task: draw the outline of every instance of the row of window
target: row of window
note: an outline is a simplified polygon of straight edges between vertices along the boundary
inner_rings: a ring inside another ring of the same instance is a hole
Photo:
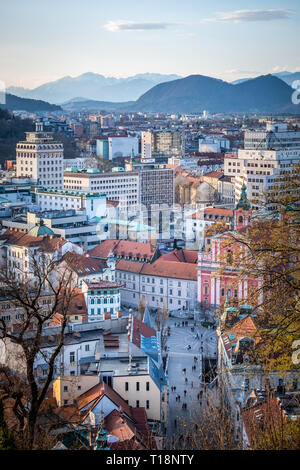
[[[150,391],[150,382],[147,381],[146,384],[145,390],[148,391]],[[129,391],[129,382],[125,382],[125,391]],[[136,391],[140,391],[140,382],[136,382]]]

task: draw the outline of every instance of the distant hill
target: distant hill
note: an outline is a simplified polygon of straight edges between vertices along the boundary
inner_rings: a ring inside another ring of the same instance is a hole
[[[89,100],[108,101],[116,102],[136,100],[139,96],[159,83],[170,81],[180,77],[177,75],[169,75],[145,73],[126,78],[105,77],[99,74],[88,72],[76,77],[67,76],[52,82],[46,83],[34,89],[26,89],[22,87],[9,87],[7,91],[23,98],[40,99],[52,103],[61,104],[78,96],[82,96]]]
[[[22,98],[15,96],[11,94],[7,93],[6,96],[6,104],[0,104],[1,109],[15,110],[19,110],[31,112],[46,111],[62,111],[62,108],[60,106],[54,105],[44,101]]]
[[[282,71],[271,75],[279,78],[289,85],[291,86],[294,81],[296,80],[300,80],[300,72],[294,72],[294,73],[286,71]],[[234,81],[230,82],[233,84],[238,84],[252,79],[248,77],[249,78],[238,79]]]
[[[139,98],[129,110],[156,112],[181,112],[186,113],[199,112],[206,109],[212,112],[221,112],[225,113],[229,112],[274,113],[300,113],[300,106],[293,105],[291,99],[293,89],[280,79],[271,75],[267,75],[254,78],[235,85],[221,80],[200,75],[192,75],[185,78],[166,83],[158,84]]]

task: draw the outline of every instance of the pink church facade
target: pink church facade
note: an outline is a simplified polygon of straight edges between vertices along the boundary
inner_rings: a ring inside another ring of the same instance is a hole
[[[215,236],[211,240],[209,251],[199,251],[198,258],[198,274],[197,278],[198,282],[198,302],[202,309],[206,310],[214,309],[223,304],[227,298],[241,302],[247,303],[250,294],[260,286],[260,279],[246,278],[238,279],[239,272],[235,267],[230,267],[230,257],[232,254],[231,250],[242,249],[238,244],[226,248],[225,244],[226,236],[226,232]],[[234,222],[235,230],[239,230],[250,224],[251,210],[236,209],[235,212]],[[226,266],[223,262],[227,259]],[[223,269],[220,273],[221,266]]]

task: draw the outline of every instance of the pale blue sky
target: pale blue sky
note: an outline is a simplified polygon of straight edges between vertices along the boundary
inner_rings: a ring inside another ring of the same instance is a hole
[[[128,76],[143,72],[176,73],[183,76],[191,74],[202,74],[229,80],[247,76],[253,76],[287,69],[291,71],[300,70],[299,32],[300,28],[300,0],[205,1],[199,0],[44,0],[0,0],[0,80],[5,82],[6,86],[15,85],[32,88],[47,81],[55,80],[66,75],[76,76],[89,71],[109,76]]]

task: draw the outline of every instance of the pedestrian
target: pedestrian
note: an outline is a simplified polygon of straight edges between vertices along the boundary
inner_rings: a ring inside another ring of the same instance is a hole
[[[193,388],[193,380],[191,383],[191,388]]]
[[[180,403],[180,395],[178,393],[178,400]]]
[[[184,392],[184,396],[186,396],[187,391],[185,389]]]
[[[177,422],[175,418],[174,423],[175,429],[177,426]]]
[[[176,386],[174,386],[174,391],[176,391]]]
[[[182,405],[182,409],[184,409],[184,402]]]
[[[187,385],[188,381],[187,376],[185,379],[185,382]]]

